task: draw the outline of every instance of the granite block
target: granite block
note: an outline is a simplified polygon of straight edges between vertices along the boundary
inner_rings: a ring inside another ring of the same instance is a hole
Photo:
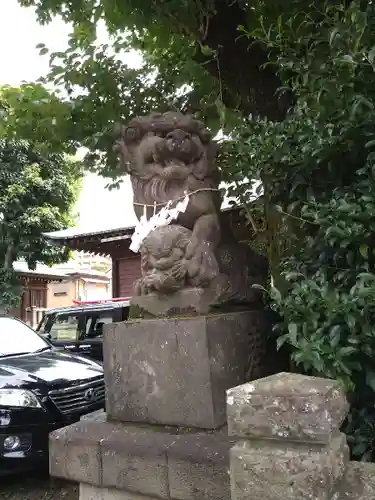
[[[168,450],[169,484],[171,498],[182,500],[230,500],[229,454],[229,449],[234,443],[228,440],[228,436],[218,433],[209,435],[205,434],[192,436],[181,436],[172,444]]]
[[[266,333],[260,325],[259,316],[265,315],[263,311],[249,311],[198,317],[139,320],[108,325],[104,337],[104,365],[107,394],[106,408],[109,418],[125,422],[138,422],[214,429],[226,424],[226,389],[265,374]]]
[[[345,475],[340,488],[340,493],[339,500],[375,500],[375,463],[355,462],[349,462],[345,472]]]
[[[113,431],[115,427],[109,423],[82,421],[52,432],[49,437],[49,464],[51,476],[63,478],[79,482],[83,482],[98,485],[102,483],[102,472],[100,450],[99,445],[101,440],[109,435]]]
[[[302,446],[298,443],[292,443],[286,442],[281,445],[277,442],[267,441],[245,441],[237,443],[231,450],[230,454],[231,472],[231,484],[232,500],[301,500],[305,499],[322,500],[331,500],[339,497],[339,489],[347,464],[349,452],[344,435],[337,435],[331,441],[329,445],[310,445]]]
[[[136,494],[112,488],[102,488],[82,483],[81,482],[80,487],[79,500],[155,500],[155,497],[150,497],[139,494]]]
[[[227,403],[228,429],[230,434],[240,437],[267,438],[271,439],[304,441],[308,442],[327,443],[335,432],[339,429],[347,414],[349,406],[344,394],[337,382],[333,380],[288,373],[281,373],[233,388],[227,391]]]
[[[230,500],[229,469],[229,451],[234,442],[228,437],[226,428],[214,431],[188,431],[172,427],[140,425],[92,421],[83,421],[77,424],[69,426],[51,436],[51,458],[58,457],[58,464],[51,468],[51,475],[97,487],[90,490],[86,489],[84,495],[93,494],[93,499],[101,499],[105,491],[109,498],[136,498],[137,495],[164,500]]]
[[[147,427],[141,428],[134,426],[119,426],[117,430],[101,442],[101,452],[103,472],[103,484],[107,487],[114,487],[118,489],[136,492],[146,495],[153,495],[163,499],[169,500],[167,448],[177,437],[167,432],[157,432]]]

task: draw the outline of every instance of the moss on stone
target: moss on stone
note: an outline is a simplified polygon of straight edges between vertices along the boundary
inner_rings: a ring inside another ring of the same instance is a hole
[[[143,311],[139,306],[132,304],[130,305],[129,314],[129,320],[140,319],[144,319],[144,316]]]
[[[231,304],[224,304],[216,306],[213,306],[209,312],[205,314],[201,314],[192,309],[182,312],[178,312],[174,313],[153,315],[146,311],[141,307],[135,304],[131,304],[128,319],[134,321],[138,320],[161,319],[184,319],[197,317],[202,316],[213,316],[232,312],[236,311],[236,312],[249,310],[249,308],[244,306],[236,307]]]

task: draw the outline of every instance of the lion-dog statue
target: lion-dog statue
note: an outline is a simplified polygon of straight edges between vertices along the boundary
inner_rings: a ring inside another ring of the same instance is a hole
[[[172,294],[186,288],[215,289],[215,303],[250,303],[259,300],[259,290],[252,287],[253,284],[265,284],[268,272],[268,260],[254,252],[247,245],[236,242],[229,227],[225,226],[221,213],[222,195],[219,190],[220,172],[216,164],[218,147],[203,123],[190,116],[175,112],[153,113],[148,116],[134,118],[125,126],[120,126],[114,148],[119,156],[122,168],[130,174],[134,199],[134,210],[139,219],[146,209],[148,219],[172,199],[176,203],[189,193],[189,202],[185,211],[180,213],[176,221],[168,226],[161,226],[150,232],[143,241],[140,248],[142,277],[134,285],[134,295],[159,294]]]

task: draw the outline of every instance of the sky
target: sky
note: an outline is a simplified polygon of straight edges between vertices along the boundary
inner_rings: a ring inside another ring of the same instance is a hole
[[[52,51],[63,51],[67,46],[70,26],[57,19],[47,26],[40,26],[37,22],[34,8],[24,8],[19,6],[17,0],[0,0],[0,84],[18,85],[23,81],[34,81],[48,73],[48,56],[40,56],[36,45],[41,42],[45,43]],[[88,174],[84,180],[82,191],[75,210],[79,213],[77,228],[83,231],[94,231],[131,225],[135,223],[136,219],[132,206],[132,194],[129,179],[125,178],[120,189],[110,191],[105,188],[108,180],[93,174]],[[128,62],[137,64],[131,55]]]

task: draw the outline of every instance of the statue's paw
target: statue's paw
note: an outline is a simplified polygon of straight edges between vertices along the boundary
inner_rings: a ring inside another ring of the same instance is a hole
[[[150,291],[154,289],[157,283],[157,280],[155,280],[155,277],[151,276],[147,277],[147,275],[144,279],[143,284],[144,288],[148,290],[146,291]]]
[[[150,276],[145,276],[141,278],[140,278],[135,282],[134,287],[134,294],[137,295],[146,295],[152,291],[154,283],[154,279]]]
[[[181,280],[185,277],[186,273],[186,265],[184,260],[183,260],[174,264],[171,270],[171,276],[172,276],[174,280],[180,281]]]
[[[133,293],[135,296],[139,296],[143,294],[143,278],[140,278],[136,280],[133,285]]]
[[[217,260],[211,248],[208,244],[204,242],[199,245],[196,249],[194,254],[189,264],[189,275],[192,277],[196,276],[200,276],[204,281],[210,281],[214,279],[219,273],[219,269],[218,265]]]
[[[198,248],[199,244],[197,241],[193,240],[191,241],[190,241],[186,248],[185,255],[185,259],[187,260],[191,260],[196,253]]]

